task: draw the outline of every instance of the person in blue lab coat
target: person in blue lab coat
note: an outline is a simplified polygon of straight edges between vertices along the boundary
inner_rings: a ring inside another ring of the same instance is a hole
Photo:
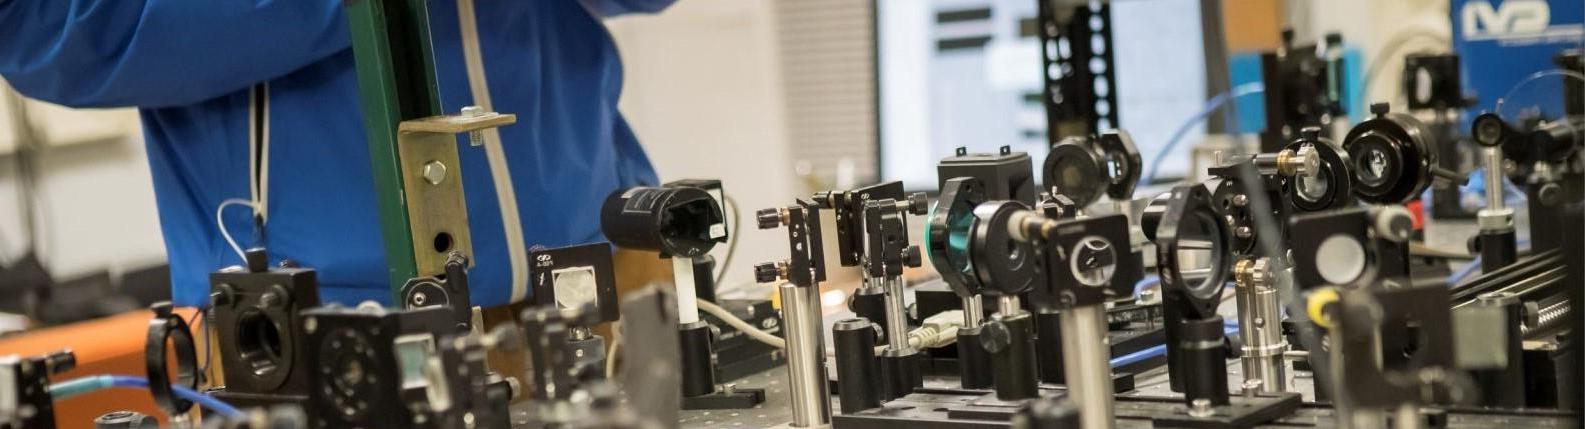
[[[242,262],[219,230],[226,227],[243,247],[266,246],[273,263],[286,258],[319,270],[323,299],[331,302],[390,301],[386,266],[343,0],[0,0],[0,75],[26,96],[76,107],[139,106],[177,305],[207,305],[209,272]],[[621,187],[656,183],[656,174],[617,107],[623,70],[613,41],[600,19],[618,14],[659,11],[674,0],[433,0],[428,4],[442,110],[454,113],[469,104],[518,115],[518,122],[485,135],[486,148],[459,147],[476,264],[470,276],[474,305],[494,306],[522,300],[528,296],[527,249],[601,241],[597,214],[605,196]],[[223,225],[216,225],[217,209],[231,199],[241,199],[223,211]],[[476,46],[480,55],[469,54],[463,46]]]

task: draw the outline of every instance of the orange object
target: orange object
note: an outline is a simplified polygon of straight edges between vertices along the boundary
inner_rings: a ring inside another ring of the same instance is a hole
[[[76,367],[70,371],[50,377],[53,383],[80,377],[106,374],[146,376],[144,354],[148,323],[153,316],[152,312],[144,310],[61,326],[42,329],[0,339],[0,355],[34,356],[71,348],[76,358]],[[54,408],[57,427],[61,429],[93,429],[92,420],[102,414],[119,410],[130,410],[158,417],[163,425],[168,419],[156,406],[146,390],[115,388],[87,394],[56,403]],[[196,310],[185,307],[174,312],[184,318],[191,318]],[[202,337],[195,334],[196,346],[203,347]],[[204,352],[198,349],[200,366],[204,361]]]

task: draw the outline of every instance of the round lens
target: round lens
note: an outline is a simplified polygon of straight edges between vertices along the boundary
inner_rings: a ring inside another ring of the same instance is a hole
[[[1378,186],[1383,184],[1387,181],[1387,177],[1389,170],[1389,159],[1387,154],[1380,148],[1373,147],[1366,150],[1361,158],[1356,163],[1359,178],[1362,183],[1372,186]]]

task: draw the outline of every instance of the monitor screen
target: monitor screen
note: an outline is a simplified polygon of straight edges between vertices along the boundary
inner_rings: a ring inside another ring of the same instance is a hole
[[[959,147],[984,154],[1003,146],[1031,154],[1037,168],[1047,153],[1045,112],[1041,99],[1041,48],[1036,30],[1037,0],[876,0],[880,136],[879,161],[883,181],[900,180],[911,190],[936,189],[936,163]],[[1198,0],[1117,0],[1111,2],[1114,52],[1119,102],[1119,125],[1132,135],[1148,164],[1178,126],[1203,108],[1207,98]],[[1187,168],[1187,147],[1203,136],[1203,126],[1196,125],[1175,151],[1185,156],[1168,157],[1161,167],[1161,176],[1177,175]]]

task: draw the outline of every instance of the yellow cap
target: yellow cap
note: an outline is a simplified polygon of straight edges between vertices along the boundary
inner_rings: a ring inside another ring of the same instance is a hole
[[[1307,313],[1311,321],[1322,327],[1329,329],[1334,328],[1334,322],[1329,315],[1324,310],[1326,305],[1336,303],[1340,300],[1340,296],[1336,289],[1332,287],[1323,287],[1312,291],[1308,298],[1307,305]]]

